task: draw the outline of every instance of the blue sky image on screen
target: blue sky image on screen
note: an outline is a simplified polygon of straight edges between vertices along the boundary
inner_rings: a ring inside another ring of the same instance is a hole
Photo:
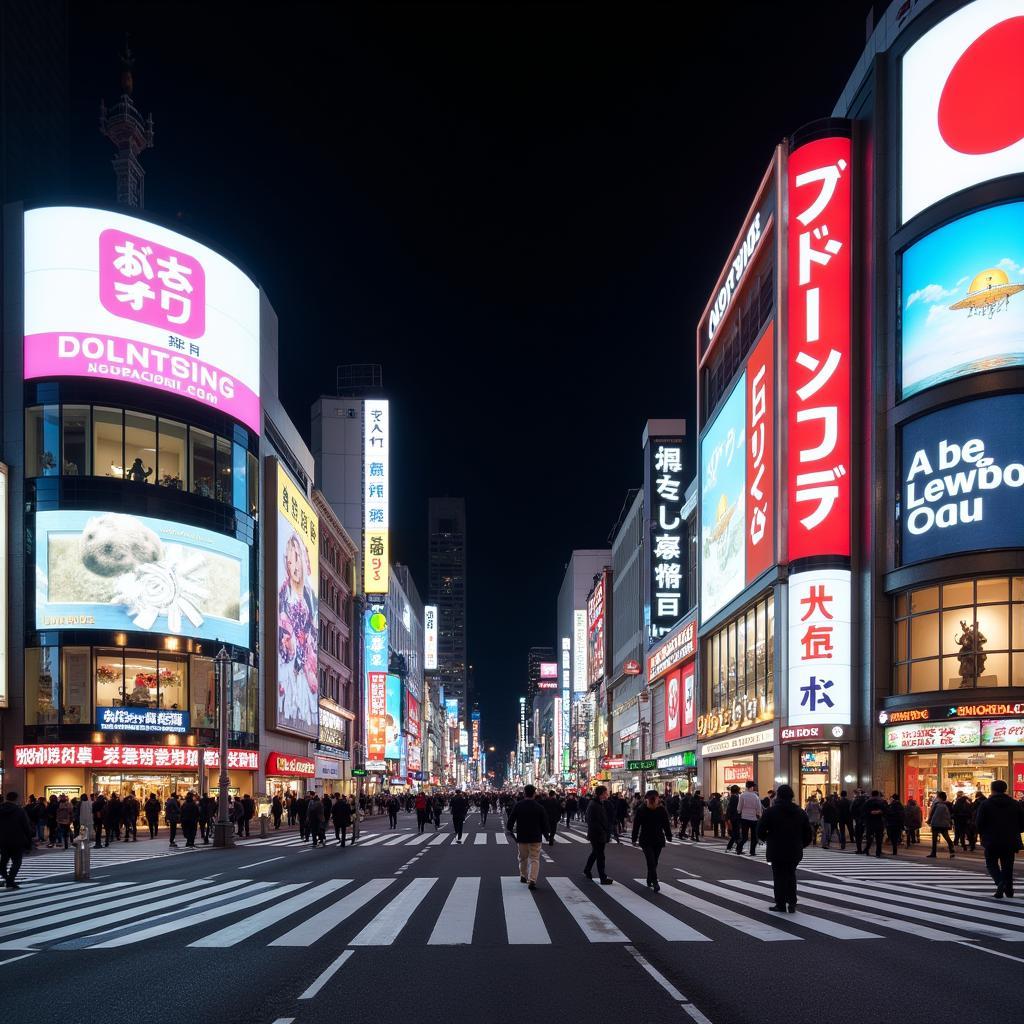
[[[1024,365],[1024,203],[1017,202],[977,211],[938,229],[908,248],[903,258],[902,303],[902,395],[903,399],[953,379],[1007,366]]]

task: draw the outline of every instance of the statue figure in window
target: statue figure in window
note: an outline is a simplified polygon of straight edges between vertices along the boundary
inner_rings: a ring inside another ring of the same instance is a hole
[[[127,474],[129,481],[145,483],[153,471],[152,467],[146,468],[143,463],[141,457],[136,457]]]
[[[954,638],[954,642],[960,647],[958,657],[961,680],[961,688],[970,688],[977,686],[977,680],[981,677],[988,656],[983,652],[983,645],[988,641],[976,623],[972,626],[961,620],[961,636]]]

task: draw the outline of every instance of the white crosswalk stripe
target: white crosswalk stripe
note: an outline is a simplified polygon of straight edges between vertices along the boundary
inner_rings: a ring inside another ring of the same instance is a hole
[[[190,856],[213,849],[212,845],[206,846],[201,844],[193,848],[173,847],[159,840],[143,840],[133,843],[114,842],[113,846],[97,848],[90,846],[91,871],[96,874],[103,869],[155,859],[185,855]],[[74,870],[74,851],[59,849],[48,850],[42,849],[26,856],[17,875],[18,885],[72,874]]]
[[[905,941],[1024,943],[1024,902],[933,889],[928,892],[898,883],[806,876],[799,879],[797,913],[770,915],[771,879],[711,881],[689,877],[663,883],[659,895],[646,890],[639,878],[606,887],[544,873],[534,893],[517,876],[387,877],[300,882],[214,878],[133,882],[42,884],[0,896],[0,950],[55,950],[116,949],[187,931],[182,942],[193,948],[230,948],[247,941],[268,948],[307,948],[325,940],[344,946],[511,944],[681,942],[744,941],[757,942],[803,941],[811,931],[839,942],[898,935]]]

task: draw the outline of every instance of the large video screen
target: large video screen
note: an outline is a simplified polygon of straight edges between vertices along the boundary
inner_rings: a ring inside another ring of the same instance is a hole
[[[906,398],[950,380],[1003,367],[1024,365],[1024,258],[1024,202],[1016,202],[973,212],[933,231],[909,248],[903,256],[902,293],[902,398]]]
[[[249,547],[234,538],[182,523],[103,511],[62,510],[37,512],[35,545],[37,629],[77,629],[138,630],[214,640],[250,647],[249,606],[250,596]]]
[[[85,377],[115,380],[176,394],[226,413],[255,431],[260,432],[260,390],[259,291],[253,282],[223,256],[185,236],[142,219],[98,209],[71,207],[47,207],[24,213],[24,379]]]

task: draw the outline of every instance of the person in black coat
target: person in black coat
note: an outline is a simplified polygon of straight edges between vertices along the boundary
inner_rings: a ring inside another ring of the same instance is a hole
[[[214,799],[207,793],[200,797],[198,802],[199,814],[199,829],[204,845],[209,845],[210,839],[210,826],[215,817],[217,808]]]
[[[725,831],[723,819],[723,807],[721,795],[715,791],[708,800],[707,807],[710,814],[710,819],[713,831],[714,838],[724,837]]]
[[[469,810],[469,804],[461,790],[457,790],[450,802],[450,810],[452,817],[453,830],[456,836],[455,844],[461,844],[462,842],[464,823]]]
[[[690,820],[690,795],[688,792],[680,795],[678,810],[680,825],[680,830],[678,838],[681,840],[685,839],[687,830]]]
[[[540,867],[540,854],[542,843],[547,827],[547,814],[539,802],[535,799],[536,791],[534,785],[524,786],[524,797],[516,803],[509,814],[506,825],[507,830],[513,833],[518,844],[520,877],[520,881],[528,884],[531,890],[535,889]]]
[[[271,815],[273,819],[275,830],[279,830],[284,811],[283,804],[280,795],[274,795],[271,804]]]
[[[614,881],[606,876],[605,857],[605,848],[612,835],[612,827],[610,816],[616,813],[613,802],[608,799],[607,787],[599,785],[594,792],[594,798],[589,802],[586,815],[587,837],[591,844],[592,849],[583,872],[588,879],[592,879],[591,871],[596,863],[601,884],[608,885]]]
[[[706,803],[701,794],[699,789],[691,795],[689,803],[689,812],[690,830],[692,841],[698,842],[703,828],[703,822]]]
[[[180,826],[186,841],[185,848],[194,848],[200,812],[193,792],[189,791],[186,795],[180,809]]]
[[[639,844],[645,855],[647,866],[647,886],[657,892],[661,891],[657,876],[657,867],[661,852],[667,842],[671,842],[672,836],[671,823],[667,811],[656,790],[649,790],[645,795],[645,801],[634,814],[632,830],[632,845]]]
[[[766,842],[766,854],[772,868],[775,898],[775,902],[769,909],[776,912],[796,913],[797,897],[796,869],[803,856],[803,849],[811,843],[813,835],[806,812],[794,803],[794,793],[790,785],[782,784],[777,790],[774,804],[766,810],[759,820],[757,830],[758,838]]]
[[[549,790],[547,797],[541,801],[547,815],[548,827],[546,837],[548,842],[551,846],[555,845],[555,834],[562,817],[562,805],[557,796],[555,790]]]
[[[32,848],[34,832],[24,809],[20,806],[17,792],[7,792],[5,801],[0,806],[0,870],[6,889],[14,890],[20,888],[14,880],[21,866],[24,851]]]
[[[155,793],[150,793],[143,807],[151,839],[155,839],[158,833],[158,829],[160,812],[160,803]],[[95,806],[94,808],[94,818],[95,816]]]
[[[346,843],[346,832],[351,822],[352,813],[351,808],[347,800],[340,796],[334,803],[331,810],[331,818],[334,826],[336,839],[340,842],[340,846],[344,847]]]
[[[741,833],[738,805],[740,790],[737,785],[732,785],[729,790],[729,795],[726,805],[725,818],[729,828],[729,838],[726,848],[726,852],[735,845],[738,847]]]
[[[1007,793],[1007,783],[1003,780],[995,780],[990,784],[991,796],[978,807],[976,826],[985,854],[986,867],[997,887],[994,897],[998,899],[1014,896],[1013,870],[1016,853],[1022,848],[1021,835],[1024,830],[1024,804],[1011,798]]]

